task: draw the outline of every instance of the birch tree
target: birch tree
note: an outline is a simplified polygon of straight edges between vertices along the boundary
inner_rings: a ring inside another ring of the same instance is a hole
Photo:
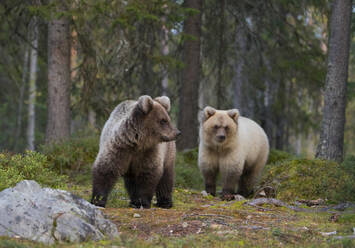
[[[33,32],[31,46],[30,68],[29,83],[29,89],[28,110],[28,114],[27,137],[27,149],[32,150],[36,149],[35,148],[35,115],[36,93],[36,84],[37,74],[38,62],[37,64],[38,58],[38,23],[36,18],[34,18],[33,23]]]

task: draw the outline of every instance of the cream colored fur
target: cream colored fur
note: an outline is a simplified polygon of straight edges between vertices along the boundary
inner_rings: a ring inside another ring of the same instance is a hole
[[[210,189],[216,186],[207,186],[213,182],[215,176],[214,173],[220,172],[222,177],[223,189],[222,193],[231,194],[238,188],[237,192],[247,194],[251,192],[257,181],[267,161],[269,150],[269,146],[268,139],[263,129],[257,123],[250,119],[244,117],[240,117],[237,110],[230,111],[216,110],[211,112],[211,107],[206,107],[204,113],[205,115],[201,122],[200,131],[199,157],[198,161],[200,170],[204,176],[206,188],[210,187],[209,193],[216,194]],[[216,126],[224,127],[228,126],[228,130],[225,141],[221,143],[216,140]],[[237,113],[237,115],[233,114],[233,120],[230,113]],[[244,180],[239,179],[244,176]]]

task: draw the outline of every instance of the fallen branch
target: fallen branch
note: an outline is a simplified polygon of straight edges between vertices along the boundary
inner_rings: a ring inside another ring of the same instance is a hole
[[[231,216],[216,214],[201,214],[193,213],[191,214],[185,214],[182,218],[184,219],[190,217],[197,217],[195,216],[200,217],[198,216],[205,217],[211,217],[226,218],[233,219],[233,217]]]
[[[282,201],[278,200],[274,198],[258,198],[256,199],[255,199],[245,203],[246,204],[255,207],[259,207],[260,205],[267,204],[273,205],[279,207],[285,207],[293,210],[299,212],[314,212],[314,210],[312,209],[306,209],[289,205]]]
[[[267,204],[273,205],[279,207],[284,207],[288,208],[297,212],[307,212],[311,213],[320,212],[326,212],[330,210],[340,211],[344,211],[346,208],[355,207],[355,204],[351,203],[341,203],[335,206],[324,207],[320,208],[314,208],[310,209],[293,206],[286,203],[280,200],[273,198],[258,198],[247,202],[243,204],[246,204],[255,207],[261,208],[260,205]],[[263,209],[266,210],[271,210],[269,209]]]

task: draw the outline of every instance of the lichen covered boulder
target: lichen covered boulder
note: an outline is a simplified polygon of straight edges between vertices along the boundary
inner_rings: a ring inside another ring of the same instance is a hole
[[[78,197],[66,191],[48,188],[42,188],[36,181],[25,180],[18,183],[15,187],[6,189],[0,192],[0,236],[19,237],[50,244],[58,242],[80,242],[90,240],[100,240],[106,237],[112,238],[118,235],[117,227],[110,221],[105,218],[99,209],[85,200]]]

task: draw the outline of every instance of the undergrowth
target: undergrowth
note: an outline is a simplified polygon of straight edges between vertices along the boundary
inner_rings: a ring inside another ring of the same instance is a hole
[[[27,151],[23,154],[17,154],[13,155],[9,153],[0,153],[0,191],[6,188],[15,186],[19,182],[26,179],[29,180],[34,180],[44,186],[50,186],[48,187],[58,188],[63,187],[68,179],[66,175],[61,175],[51,168],[51,166],[46,156],[37,152],[31,151]]]
[[[316,159],[289,159],[279,161],[272,164],[268,164],[265,168],[261,184],[271,186],[277,190],[277,197],[284,200],[307,199],[313,199],[322,198],[332,202],[355,201],[355,162],[352,158],[340,164],[334,162]]]

